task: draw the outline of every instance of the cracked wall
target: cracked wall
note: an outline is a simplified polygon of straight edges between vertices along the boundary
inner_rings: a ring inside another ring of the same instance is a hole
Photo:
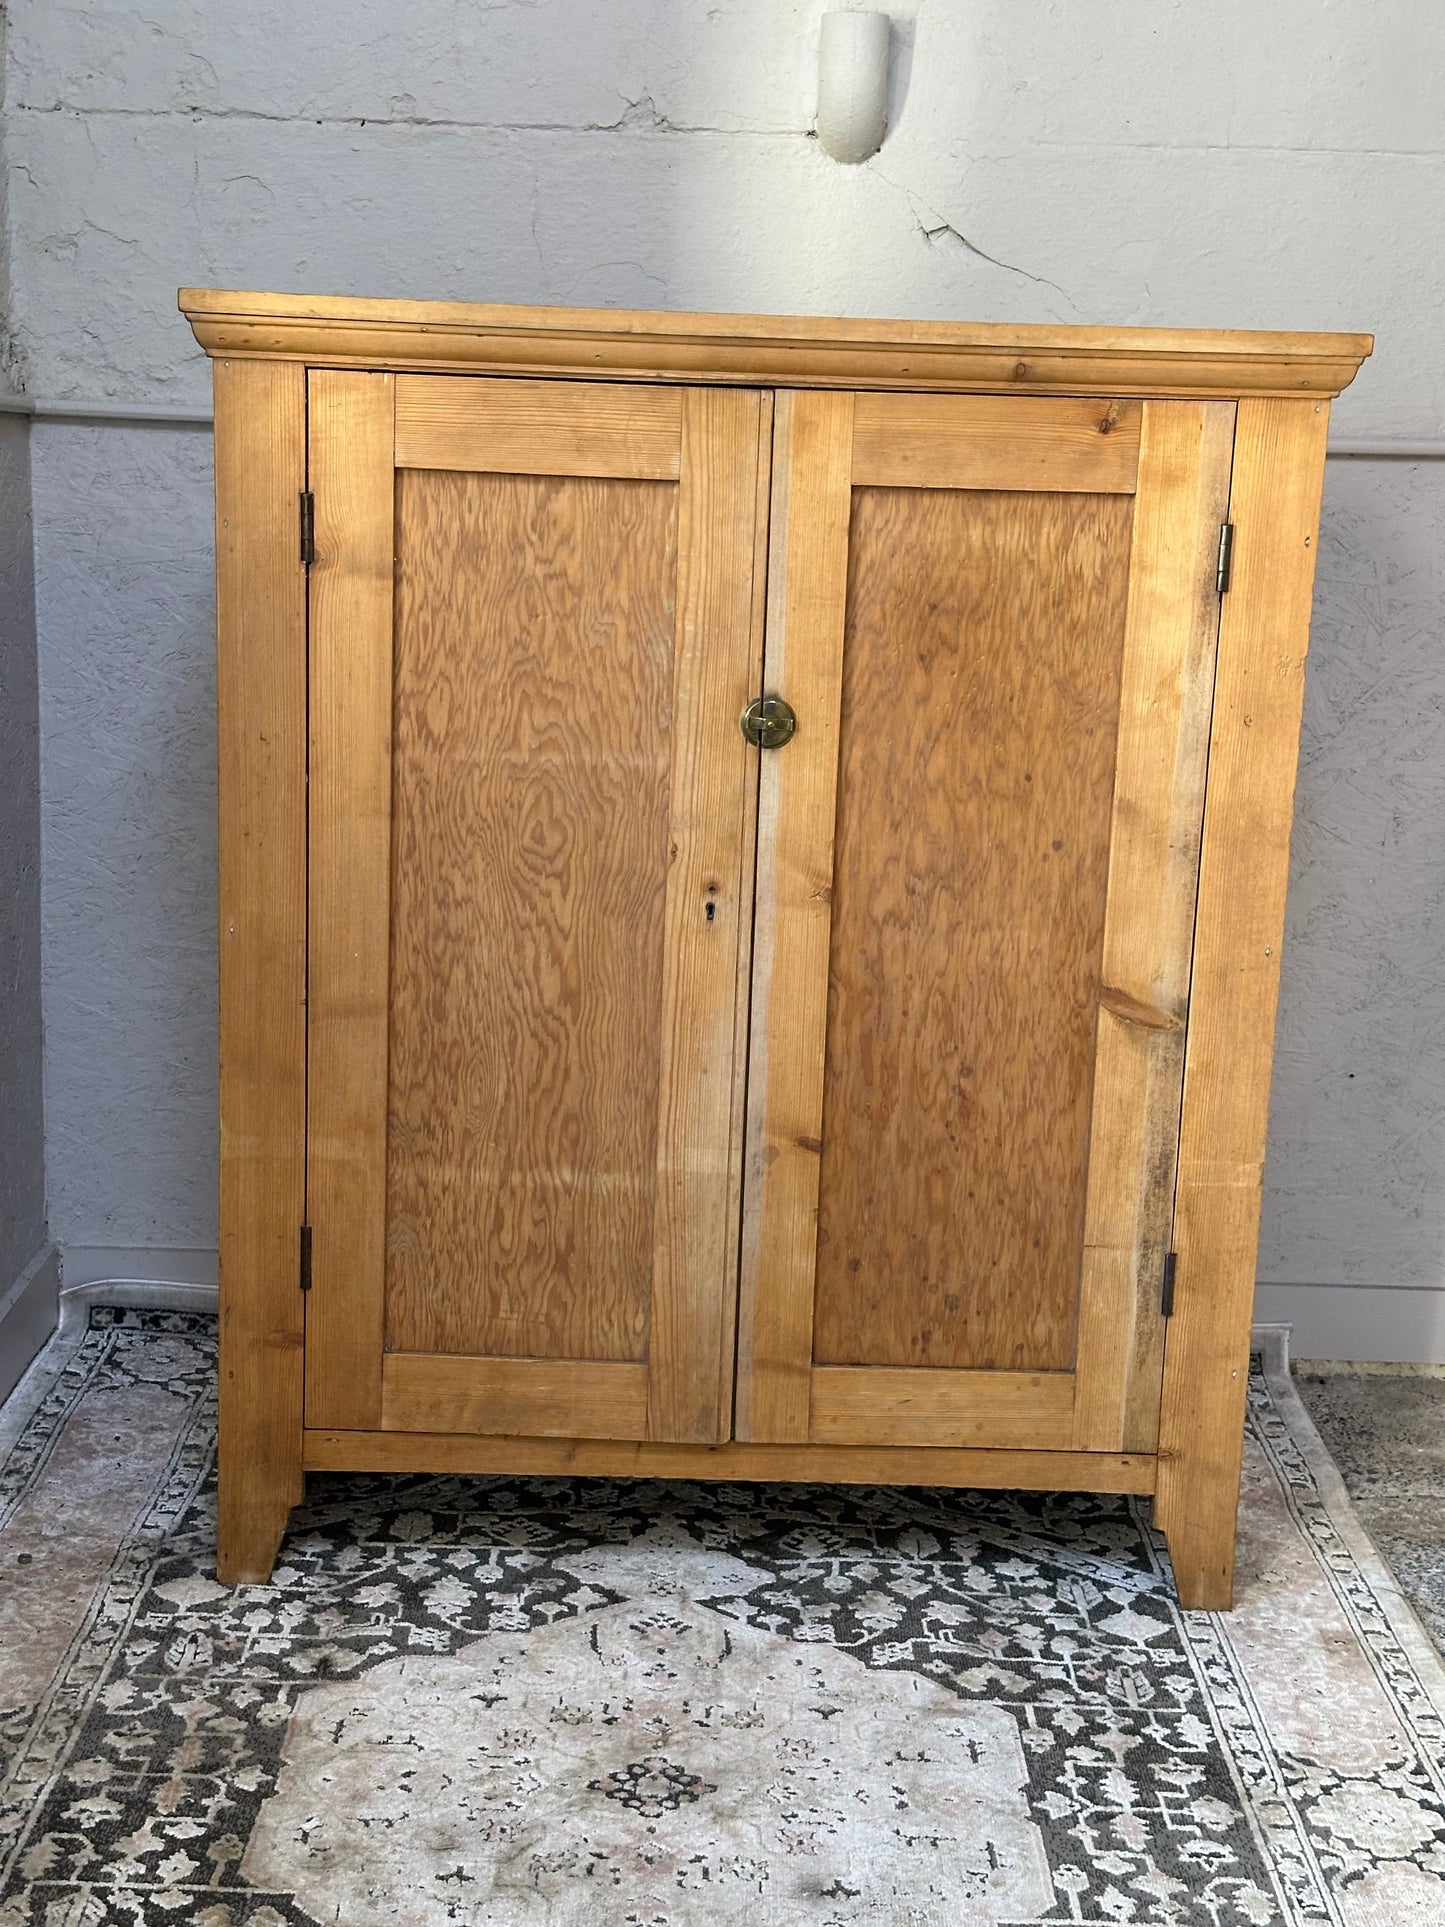
[[[1284,0],[1270,9],[1127,0],[1103,10],[1056,0],[896,0],[889,136],[876,160],[854,169],[830,163],[810,137],[818,0],[421,0],[402,11],[361,0],[338,33],[334,13],[263,0],[242,12],[210,0],[155,0],[147,7],[12,0],[8,140],[17,363],[33,395],[197,402],[207,369],[173,303],[178,283],[544,302],[1182,325],[1375,328],[1380,349],[1337,409],[1337,431],[1355,436],[1445,435],[1445,385],[1438,348],[1445,252],[1422,239],[1445,231],[1439,52],[1413,0]],[[46,951],[52,1198],[74,1276],[89,1262],[200,1266],[214,1239],[210,557],[202,441],[179,432],[46,426],[35,430],[45,739]],[[1438,1289],[1445,1281],[1445,1114],[1422,1035],[1445,1032],[1445,993],[1431,950],[1445,795],[1441,745],[1408,725],[1435,700],[1432,656],[1413,639],[1438,632],[1430,557],[1445,513],[1435,470],[1331,466],[1268,1178],[1264,1275],[1286,1281]],[[1398,832],[1380,814],[1397,788],[1411,803]]]

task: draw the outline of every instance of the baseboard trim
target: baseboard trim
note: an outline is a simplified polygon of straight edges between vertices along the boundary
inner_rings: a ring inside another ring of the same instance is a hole
[[[1251,1352],[1259,1355],[1263,1369],[1268,1374],[1289,1376],[1291,1368],[1291,1345],[1292,1327],[1287,1323],[1262,1322],[1256,1319],[1251,1330]]]
[[[77,1286],[62,1287],[59,1298],[59,1331],[66,1336],[88,1323],[90,1307],[98,1305],[116,1308],[190,1312],[214,1315],[218,1310],[218,1290],[213,1286],[127,1280],[101,1280]]]
[[[215,1247],[105,1247],[63,1244],[61,1250],[63,1288],[67,1290],[95,1283],[116,1284],[168,1284],[209,1287],[214,1293],[219,1276],[218,1253]]]
[[[1286,1325],[1292,1328],[1287,1350],[1293,1358],[1429,1365],[1445,1363],[1445,1289],[1430,1287],[1354,1286],[1261,1283],[1256,1288],[1254,1313],[1257,1325]]]
[[[59,1311],[60,1255],[54,1244],[48,1244],[40,1250],[0,1299],[0,1401],[6,1399],[57,1327]]]
[[[61,1287],[59,1297],[59,1329],[66,1335],[85,1325],[92,1305],[216,1314],[218,1307],[218,1252],[213,1248],[64,1246],[61,1252]]]

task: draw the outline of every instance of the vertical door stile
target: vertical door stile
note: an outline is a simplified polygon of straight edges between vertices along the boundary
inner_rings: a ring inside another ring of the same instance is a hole
[[[725,1277],[725,1314],[727,1322],[721,1365],[724,1381],[719,1395],[731,1417],[729,1435],[735,1437],[747,1132],[747,1109],[751,1072],[749,1057],[758,865],[758,817],[761,768],[768,756],[748,747],[743,833],[739,859],[743,888],[743,914],[738,932],[737,975],[734,988],[733,1097],[729,1130],[729,1175]],[[760,391],[759,441],[754,506],[751,634],[748,669],[748,700],[762,692],[768,582],[770,511],[774,473],[775,396],[771,390]]]
[[[314,1283],[307,1302],[307,1425],[364,1429],[380,1424],[384,1325],[391,794],[394,446],[394,376],[384,373],[319,370],[310,375],[309,453],[317,556],[310,573],[310,801],[307,1172]]]
[[[729,1436],[736,1287],[727,1269],[735,1241],[729,1233],[736,1064],[736,983],[751,898],[741,864],[747,824],[748,750],[736,722],[750,692],[756,623],[754,579],[762,401],[756,390],[684,390],[678,521],[678,571],[658,1106],[658,1147],[648,1368],[647,1434],[656,1440],[718,1442]]]
[[[764,671],[764,689],[784,696],[798,715],[797,734],[783,749],[762,752],[758,814],[756,903],[735,1436],[746,1441],[804,1440],[809,1436],[813,1305],[826,1040],[833,845],[850,511],[854,398],[846,392],[780,392],[776,398]]]
[[[1232,402],[1161,401],[1144,404],[1129,577],[1092,1104],[1077,1355],[1074,1447],[1094,1451],[1150,1451],[1156,1442],[1164,1340],[1161,1286],[1171,1233],[1187,1006],[1220,602],[1215,583],[1215,555],[1228,501],[1235,409]]]

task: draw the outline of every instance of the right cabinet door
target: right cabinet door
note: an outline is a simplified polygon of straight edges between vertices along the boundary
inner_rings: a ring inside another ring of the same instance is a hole
[[[1141,1452],[1156,1446],[1163,1337],[1161,1282],[1171,1231],[1190,959],[1218,619],[1216,556],[1228,499],[1233,403],[787,392],[776,410],[765,682],[797,711],[796,735],[762,757],[737,1409],[740,1438]]]

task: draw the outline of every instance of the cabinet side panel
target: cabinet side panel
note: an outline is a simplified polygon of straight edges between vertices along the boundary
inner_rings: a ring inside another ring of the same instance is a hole
[[[1328,412],[1324,402],[1248,399],[1239,403],[1230,504],[1235,533],[1232,586],[1223,601],[1207,782],[1176,1199],[1177,1292],[1166,1341],[1156,1512],[1169,1541],[1181,1600],[1189,1607],[1223,1608],[1230,1604],[1250,1328],[1293,798]]]
[[[299,551],[298,500],[305,483],[305,370],[299,365],[220,359],[215,364],[220,920],[220,1410],[218,1570],[225,1582],[263,1582],[302,1484],[303,1300],[298,1287],[298,1237],[304,1209],[305,1101],[306,584]]]
[[[1132,503],[1126,495],[856,488],[853,497],[834,872],[814,1347],[817,1364],[1069,1371],[1073,1365]]]

